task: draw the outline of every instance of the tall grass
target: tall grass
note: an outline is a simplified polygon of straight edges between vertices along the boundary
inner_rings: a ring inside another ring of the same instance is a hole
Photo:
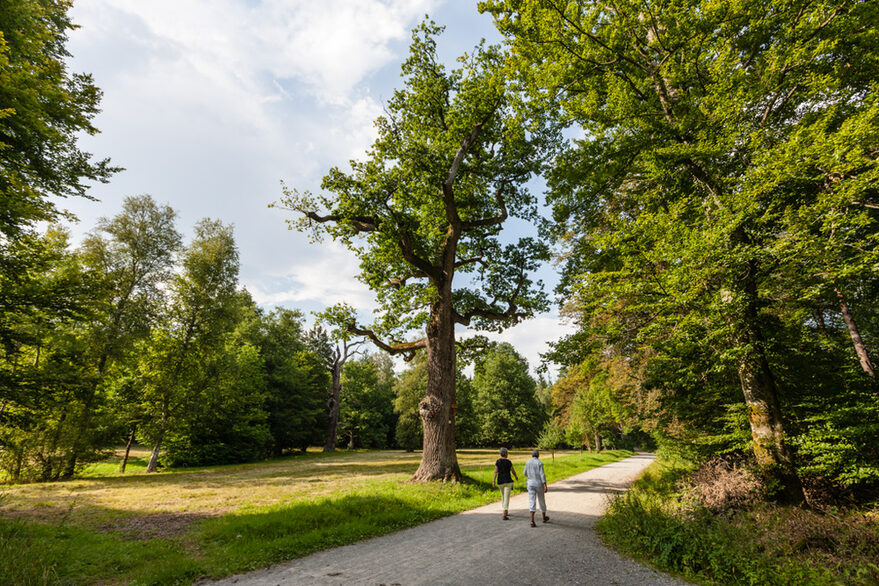
[[[494,452],[464,455],[462,461],[473,463],[463,469],[467,481],[461,484],[419,484],[406,482],[414,468],[411,462],[401,469],[400,463],[372,453],[329,455],[313,454],[302,462],[311,469],[320,463],[343,466],[344,476],[331,493],[317,496],[293,493],[272,504],[243,504],[232,511],[196,522],[185,533],[154,538],[103,530],[87,517],[41,523],[19,519],[0,518],[0,574],[11,584],[91,583],[95,582],[157,584],[188,583],[202,577],[221,577],[398,530],[499,500],[498,492],[491,488]],[[233,488],[235,492],[251,489],[239,476],[246,472],[254,487],[259,483],[276,479],[276,467],[283,466],[293,482],[302,471],[297,461],[289,464],[284,461],[244,467],[216,467],[203,470],[218,490]],[[599,454],[569,455],[544,464],[549,482],[631,455],[623,450]],[[106,490],[126,490],[136,483],[166,483],[168,494],[177,489],[180,477],[172,475],[126,478],[124,484],[110,484]],[[316,476],[300,479],[307,484],[319,484]],[[194,508],[205,505],[194,500],[187,505]],[[21,489],[41,491],[41,485]]]

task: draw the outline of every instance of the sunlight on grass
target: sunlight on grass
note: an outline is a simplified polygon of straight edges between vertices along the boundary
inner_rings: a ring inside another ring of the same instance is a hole
[[[118,474],[118,460],[91,467],[88,477],[69,482],[4,486],[0,515],[0,575],[19,575],[24,558],[35,573],[73,582],[155,580],[150,565],[160,556],[164,581],[191,581],[200,576],[222,576],[401,529],[499,500],[497,491],[491,489],[495,450],[465,450],[457,455],[466,480],[463,484],[407,483],[420,462],[420,454],[391,451],[314,452],[253,464],[166,471],[159,474]],[[555,462],[544,459],[549,482],[628,456],[628,452],[616,451],[599,454],[557,453]],[[520,472],[531,451],[515,450],[509,455]],[[39,543],[42,557],[17,556],[16,550]],[[61,562],[73,551],[82,563]]]

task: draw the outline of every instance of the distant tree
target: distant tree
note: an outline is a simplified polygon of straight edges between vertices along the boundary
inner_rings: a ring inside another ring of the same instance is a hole
[[[482,445],[532,445],[546,419],[546,415],[537,399],[535,382],[528,372],[528,363],[508,343],[501,343],[476,364],[472,385],[474,393],[474,410],[479,423]]]
[[[330,381],[323,358],[310,349],[300,312],[283,308],[277,308],[260,319],[257,341],[265,364],[266,382],[266,409],[272,440],[272,454],[279,457],[284,450],[297,449],[301,451],[324,440],[323,433],[326,417],[326,391]]]
[[[138,373],[145,420],[141,433],[153,445],[147,472],[157,471],[159,453],[166,435],[180,413],[184,412],[200,400],[211,357],[223,343],[225,335],[233,328],[240,302],[237,292],[238,254],[231,228],[217,221],[204,220],[195,226],[195,238],[182,254],[182,272],[174,277],[170,284],[169,302],[163,322],[153,330],[150,339],[141,348]]]
[[[74,442],[72,428],[75,421],[70,415],[69,405],[94,382],[83,357],[86,353],[87,340],[78,333],[75,323],[90,314],[91,289],[77,257],[69,248],[69,233],[53,225],[43,235],[29,234],[18,238],[12,245],[16,253],[28,257],[28,274],[0,273],[0,282],[14,281],[15,294],[6,299],[16,310],[2,314],[4,331],[0,364],[0,468],[15,480],[55,480],[61,477]]]
[[[461,480],[455,452],[454,417],[456,364],[455,325],[499,329],[522,320],[547,307],[545,298],[528,276],[547,255],[547,248],[530,237],[505,246],[497,236],[510,216],[533,221],[537,216],[535,200],[523,186],[540,169],[547,137],[539,120],[525,118],[513,108],[515,95],[503,73],[504,55],[499,49],[480,45],[462,61],[462,68],[449,72],[437,61],[435,39],[442,29],[427,21],[413,31],[410,55],[402,67],[405,88],[395,92],[377,126],[379,135],[364,161],[353,161],[350,174],[334,167],[324,179],[321,187],[334,195],[317,197],[289,189],[281,204],[301,214],[298,228],[319,230],[348,245],[361,261],[361,279],[377,292],[381,318],[368,329],[349,322],[348,331],[366,336],[387,352],[412,355],[416,350],[427,349],[428,379],[426,394],[420,405],[425,450],[414,480]],[[425,336],[406,342],[405,335],[421,328]],[[469,273],[473,278],[462,283],[457,273]]]
[[[387,448],[389,435],[393,433],[393,380],[388,378],[369,355],[347,363],[343,370],[343,384],[346,392],[342,395],[340,414],[340,435],[347,448]]]
[[[475,394],[472,382],[459,368],[456,378],[456,442],[459,447],[475,447],[481,445],[481,433],[480,422],[474,406]]]
[[[181,238],[174,225],[176,212],[168,206],[160,206],[148,195],[125,198],[121,212],[111,219],[101,218],[96,228],[84,240],[79,250],[81,260],[92,284],[92,315],[83,333],[87,343],[83,358],[91,362],[94,383],[69,404],[75,440],[65,465],[64,477],[72,477],[79,458],[94,448],[92,417],[93,411],[106,403],[108,386],[112,386],[112,376],[108,371],[116,362],[130,357],[135,343],[146,338],[156,321],[164,299],[162,287],[171,277],[175,254],[180,246]],[[131,436],[136,421],[126,421]]]
[[[565,440],[565,432],[563,428],[551,421],[547,421],[544,425],[543,429],[537,439],[537,447],[541,450],[546,451],[550,451],[554,462],[554,452]]]
[[[327,403],[328,419],[323,451],[330,452],[335,450],[337,442],[342,390],[342,369],[348,360],[361,353],[359,348],[365,342],[348,331],[346,324],[354,320],[355,310],[346,303],[330,307],[318,314],[318,323],[309,335],[311,350],[322,358],[331,378],[331,384]],[[323,323],[330,324],[331,329],[328,333],[318,324]]]
[[[190,377],[190,387],[186,390],[194,397],[183,397],[183,407],[177,410],[164,438],[164,461],[171,466],[201,466],[215,464],[247,462],[267,457],[271,451],[272,437],[266,408],[267,394],[265,363],[257,347],[249,341],[249,321],[257,319],[257,308],[248,295],[242,293],[239,297],[238,315],[232,317],[229,329],[221,334],[213,346],[203,345],[196,353],[201,363],[196,375]]]

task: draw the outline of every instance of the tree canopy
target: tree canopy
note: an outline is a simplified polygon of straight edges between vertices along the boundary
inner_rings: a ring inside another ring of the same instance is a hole
[[[793,348],[784,348],[779,320],[792,330],[808,328],[807,306],[822,316],[834,311],[829,302],[843,303],[875,287],[876,216],[875,81],[877,77],[877,6],[870,2],[727,2],[696,0],[602,4],[524,0],[483,2],[512,44],[516,67],[538,108],[561,107],[560,122],[578,126],[583,133],[557,162],[549,178],[555,238],[563,246],[566,263],[563,290],[582,329],[568,348],[581,356],[603,351],[644,365],[648,383],[719,398],[715,409],[730,401],[731,380],[737,380],[751,431],[750,446],[757,460],[782,488],[778,496],[796,503],[804,499],[790,445],[795,423],[788,408],[803,396],[786,374],[792,357],[810,343],[801,338]],[[859,357],[867,354],[863,344],[854,341]]]

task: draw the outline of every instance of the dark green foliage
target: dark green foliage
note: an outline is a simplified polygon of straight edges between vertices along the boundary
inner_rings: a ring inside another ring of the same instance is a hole
[[[105,180],[116,170],[108,166],[108,161],[92,162],[89,154],[81,151],[75,143],[79,133],[93,134],[97,132],[91,121],[97,113],[101,94],[89,75],[68,73],[65,60],[70,56],[65,47],[68,33],[73,27],[67,13],[72,3],[66,0],[3,0],[0,4],[0,194],[4,203],[0,209],[0,232],[4,237],[0,244],[0,272],[7,271],[7,238],[14,240],[38,221],[53,221],[59,214],[50,196],[85,196],[88,182]]]
[[[419,411],[419,404],[426,394],[427,378],[427,371],[426,356],[423,352],[416,355],[410,368],[398,377],[394,385],[395,398],[394,403],[394,410],[398,416],[395,434],[395,439],[398,446],[410,452],[421,448],[423,439],[423,433]],[[459,433],[456,429],[456,438],[461,446]]]
[[[262,318],[259,339],[260,352],[265,364],[266,401],[265,405],[272,442],[272,453],[277,456],[288,450],[305,450],[308,446],[321,443],[323,430],[326,424],[326,399],[330,381],[322,358],[308,348],[301,313],[279,307]]]
[[[546,419],[546,414],[536,396],[536,383],[529,373],[527,362],[508,344],[502,342],[476,363],[473,383],[473,407],[475,416],[479,424],[479,438],[481,445],[496,446],[524,446],[533,445]]]
[[[168,464],[174,466],[195,466],[253,461],[268,456],[272,439],[267,422],[264,366],[257,348],[232,337],[214,355],[206,358],[210,361],[205,373],[204,387],[199,393],[200,399],[180,415],[178,423],[169,432],[165,441],[165,457]]]
[[[455,426],[456,445],[463,447],[476,447],[481,445],[481,430],[479,418],[474,406],[475,393],[472,381],[459,371],[456,378],[456,400],[457,404]]]
[[[56,222],[61,215],[52,197],[85,196],[88,182],[105,181],[115,170],[105,161],[95,162],[75,144],[80,133],[97,133],[91,121],[98,112],[100,93],[88,75],[67,72],[66,36],[73,27],[67,14],[70,1],[14,0],[0,2],[0,469],[3,476],[49,479],[72,474],[78,457],[94,455],[93,443],[105,428],[105,420],[82,425],[96,411],[90,398],[96,381],[88,363],[88,346],[76,337],[90,318],[94,290],[68,249],[65,235],[53,228],[43,237],[35,231],[39,222]]]
[[[371,355],[345,364],[342,375],[344,392],[341,401],[339,435],[340,443],[348,448],[384,448],[393,443],[396,418],[394,410],[393,372],[387,355]]]

